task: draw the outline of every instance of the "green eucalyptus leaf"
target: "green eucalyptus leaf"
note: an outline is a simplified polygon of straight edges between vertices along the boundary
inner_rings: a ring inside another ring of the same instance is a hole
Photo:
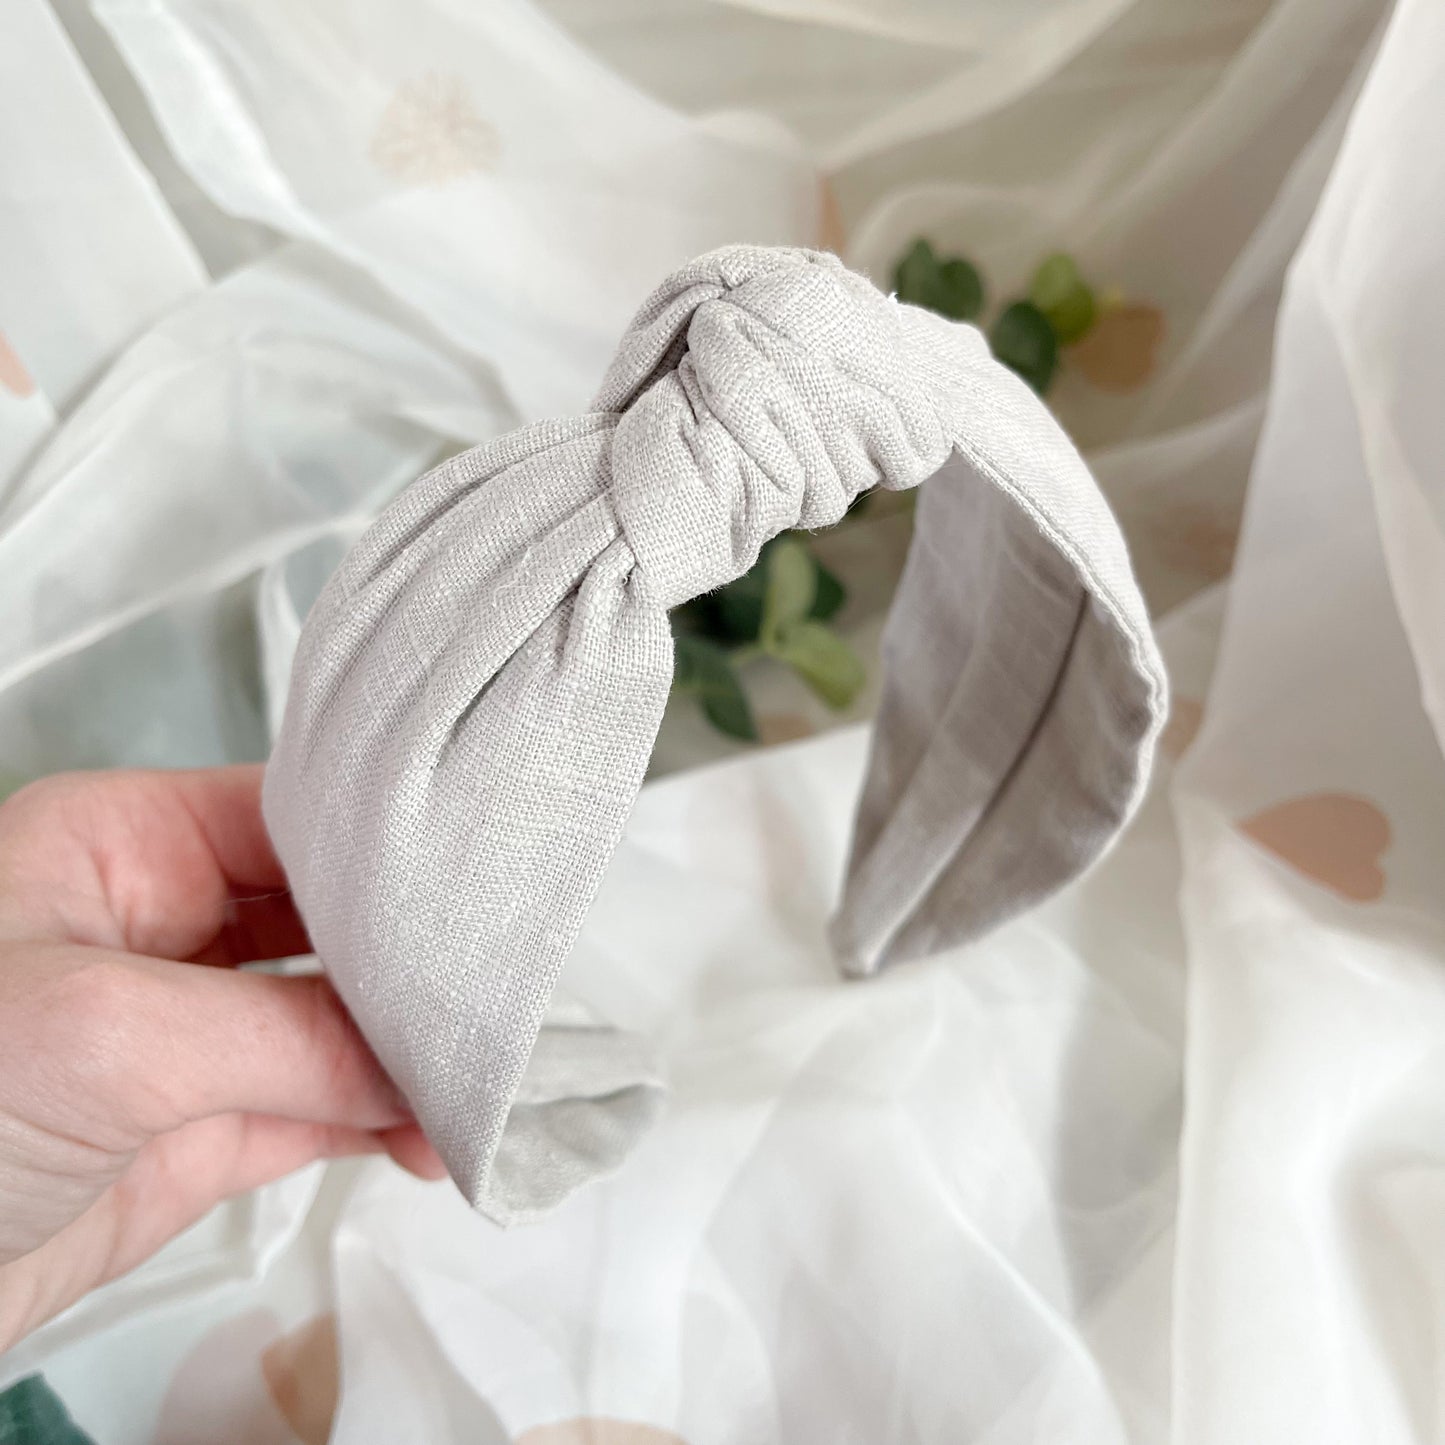
[[[816,621],[827,621],[837,613],[846,601],[847,593],[845,586],[835,573],[814,559],[816,570],[816,590],[813,604],[808,616]]]
[[[974,265],[963,258],[953,258],[943,263],[939,270],[940,289],[938,297],[932,308],[950,319],[966,321],[975,319],[982,311],[984,298],[982,278]]]
[[[761,559],[749,572],[718,589],[675,607],[671,613],[674,633],[694,633],[724,644],[739,644],[756,642],[761,624],[764,594],[766,589],[766,568]]]
[[[844,640],[820,622],[805,620],[790,627],[777,638],[773,654],[791,666],[826,705],[835,710],[845,708],[854,701],[866,681],[866,672],[860,658]]]
[[[674,691],[700,695],[720,673],[732,670],[727,651],[706,638],[690,634],[674,636],[674,669],[672,685]]]
[[[1047,258],[1041,263],[1032,280],[1029,298],[1048,320],[1061,345],[1068,345],[1081,339],[1092,327],[1097,315],[1097,302],[1093,291],[1083,280],[1073,259],[1066,254],[1058,253]]]
[[[785,629],[807,617],[814,605],[817,589],[818,567],[807,547],[795,537],[779,538],[770,550],[767,561],[767,582],[759,637],[766,648]]]
[[[940,258],[927,240],[919,238],[899,262],[894,273],[894,289],[900,300],[924,307],[954,320],[972,320],[982,311],[984,296],[982,280],[976,267],[962,257]]]
[[[766,586],[766,569],[757,564],[749,573],[713,594],[715,613],[718,620],[718,634],[723,640],[734,643],[747,643],[756,641],[761,630]]]
[[[716,623],[712,615],[712,594],[708,594],[674,606],[668,615],[674,636],[687,635],[712,636],[716,629]]]
[[[734,674],[729,689],[710,692],[702,698],[703,713],[717,730],[728,736],[744,742],[758,742],[759,736],[749,701],[739,679]]]
[[[1019,301],[1010,305],[999,315],[989,333],[989,341],[995,358],[1016,372],[1039,394],[1045,393],[1057,368],[1059,341],[1053,328],[1041,310],[1030,301]]]
[[[722,733],[746,741],[756,741],[758,736],[750,705],[734,665],[726,650],[709,640],[695,635],[683,634],[675,638],[673,690],[697,696],[707,719]]]
[[[939,259],[926,239],[918,238],[896,265],[893,278],[894,290],[900,299],[920,304],[919,297],[935,283],[939,265]]]
[[[800,535],[785,535],[766,544],[758,560],[746,574],[725,586],[673,608],[670,614],[675,635],[697,635],[728,646],[757,642],[762,630],[765,598],[769,583],[771,553],[785,541],[802,546],[814,571],[814,597],[808,616],[824,621],[833,616],[846,600],[846,587],[835,574],[818,562]]]
[[[0,1445],[93,1445],[92,1439],[75,1425],[64,1405],[39,1374],[22,1379],[0,1393]]]

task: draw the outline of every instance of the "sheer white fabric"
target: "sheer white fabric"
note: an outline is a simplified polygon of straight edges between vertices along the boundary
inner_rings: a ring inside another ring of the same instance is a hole
[[[798,183],[766,238],[813,243],[817,191],[806,158],[825,157],[851,260],[878,276],[917,232],[977,255],[1003,290],[1058,245],[1165,313],[1158,367],[1135,393],[1105,396],[1068,377],[1052,397],[1122,514],[1147,591],[1163,606],[1226,571],[1244,481],[1255,468],[1235,577],[1161,624],[1176,705],[1165,754],[1203,728],[1178,770],[1167,764],[1121,849],[1082,886],[982,945],[883,977],[877,993],[838,986],[816,941],[839,882],[862,737],[845,732],[646,788],[566,981],[591,1007],[661,1034],[676,1104],[631,1168],[534,1231],[500,1236],[445,1190],[424,1190],[382,1166],[289,1184],[288,1206],[264,1218],[239,1205],[3,1363],[9,1374],[43,1363],[84,1424],[114,1441],[290,1439],[256,1365],[257,1349],[336,1309],[344,1376],[335,1440],[506,1441],[562,1419],[611,1417],[699,1445],[826,1440],[1225,1444],[1269,1440],[1416,1445],[1438,1438],[1442,1277],[1442,831],[1439,390],[1445,216],[1439,158],[1445,41],[1436,7],[1406,0],[1375,47],[1382,5],[1337,0],[1181,7],[1138,0],[1086,37],[995,68],[996,89],[949,88],[964,42],[919,44],[888,18],[938,19],[926,5],[794,11],[697,4],[615,11],[558,0],[552,13],[654,106],[764,110],[803,137],[802,152],[762,146],[757,124],[688,121]],[[360,245],[313,234],[244,278],[255,286],[300,257],[325,316],[347,315],[307,343],[248,355],[232,277],[172,313],[122,365],[146,366],[115,415],[142,404],[149,367],[199,354],[181,319],[215,341],[209,362],[331,407],[241,409],[249,379],[204,424],[213,470],[167,469],[171,434],[141,424],[87,486],[93,498],[137,472],[164,479],[172,503],[134,514],[137,530],[176,527],[174,499],[213,477],[223,499],[278,473],[317,490],[270,535],[292,540],[231,555],[205,526],[172,549],[196,569],[172,595],[152,573],[121,614],[88,582],[68,511],[42,534],[54,567],[5,599],[0,765],[24,772],[77,759],[202,759],[267,737],[251,617],[264,590],[267,636],[283,649],[343,530],[438,447],[505,429],[518,415],[505,357],[439,332]],[[136,9],[111,0],[99,7],[170,134],[199,125],[201,101],[177,102]],[[169,0],[147,9],[215,55],[243,54],[238,11]],[[72,614],[43,611],[47,641],[11,625],[47,577],[77,577]],[[327,215],[325,198],[260,127],[252,161]],[[419,26],[395,23],[399,70],[450,68]],[[0,588],[37,544],[12,545],[5,511]],[[816,70],[799,68],[785,38],[814,30]],[[1270,354],[1285,271],[1294,257],[1274,364]],[[894,1166],[886,1191],[864,1162],[882,1154]]]

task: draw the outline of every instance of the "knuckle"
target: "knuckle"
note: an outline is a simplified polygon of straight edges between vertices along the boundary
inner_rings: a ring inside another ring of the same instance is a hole
[[[74,770],[45,775],[24,784],[0,802],[0,833],[39,826],[52,827],[57,819],[70,820],[83,819],[144,787],[151,774],[135,769],[112,769],[99,771]]]
[[[359,1041],[359,1032],[329,982],[319,977],[308,981],[308,993],[306,1029],[315,1049],[333,1073],[340,1071],[354,1058]]]
[[[114,1092],[124,1083],[137,1055],[137,1045],[145,1020],[146,981],[140,974],[116,960],[101,958],[83,961],[61,972],[47,983],[40,998],[38,1037],[64,1058],[72,1085]]]
[[[310,988],[308,1030],[312,1050],[323,1076],[332,1088],[347,1093],[365,1094],[376,1088],[381,1071],[357,1024],[328,980],[319,976],[307,981]]]
[[[143,969],[103,956],[81,959],[52,978],[43,989],[35,1032],[39,1068],[48,1078],[55,1101],[66,1101],[74,1116],[90,1120],[90,1134],[109,1145],[143,1139],[175,1127],[184,1117],[175,1094],[174,1059],[162,989]]]
[[[7,831],[20,828],[50,817],[71,807],[82,786],[85,774],[70,772],[49,775],[24,784],[0,803],[0,829]]]

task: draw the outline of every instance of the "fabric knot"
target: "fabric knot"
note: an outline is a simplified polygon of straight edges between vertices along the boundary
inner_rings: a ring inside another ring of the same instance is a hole
[[[1036,394],[990,357],[978,331],[884,297],[830,256],[737,247],[705,257],[674,275],[646,304],[627,333],[591,415],[540,422],[450,459],[402,492],[354,547],[307,617],[265,794],[266,819],[317,952],[383,1065],[400,1086],[467,1197],[499,1221],[532,1218],[619,1162],[657,1113],[661,1084],[638,1038],[555,1007],[554,990],[626,824],[669,698],[676,650],[666,608],[742,574],[776,532],[833,523],[865,488],[926,486],[883,645],[884,681],[842,898],[830,932],[840,967],[853,975],[938,952],[1015,915],[1075,876],[1107,848],[1138,802],[1164,707],[1164,679],[1120,535],[1086,467]]]
[[[790,527],[821,528],[839,520],[856,497],[876,485],[902,490],[916,485],[940,467],[950,443],[925,372],[913,364],[911,335],[898,304],[829,255],[797,250],[739,248],[711,255],[674,274],[645,304],[624,337],[600,392],[596,407],[619,414],[612,445],[610,490],[621,530],[633,549],[647,596],[667,609],[746,573],[767,541]]]

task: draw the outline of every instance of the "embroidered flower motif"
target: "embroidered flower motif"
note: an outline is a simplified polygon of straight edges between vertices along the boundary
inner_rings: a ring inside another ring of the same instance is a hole
[[[500,140],[494,128],[477,112],[463,80],[456,75],[430,72],[402,83],[385,108],[370,145],[370,157],[380,170],[404,184],[437,185],[494,168],[500,157]]]

